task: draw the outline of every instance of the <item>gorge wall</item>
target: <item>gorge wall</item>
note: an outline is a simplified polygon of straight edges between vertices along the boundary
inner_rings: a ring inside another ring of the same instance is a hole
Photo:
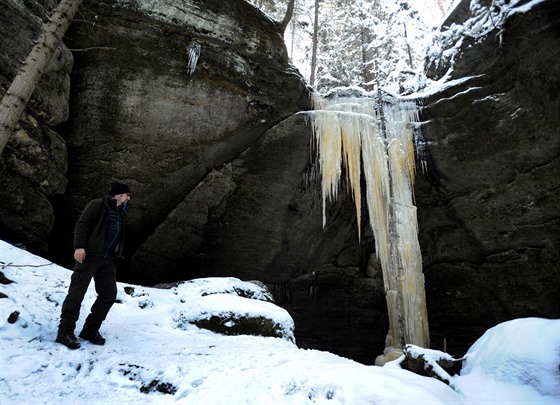
[[[388,324],[379,265],[374,258],[374,245],[364,212],[362,241],[358,241],[353,202],[349,196],[327,207],[327,225],[323,230],[320,184],[310,147],[311,129],[303,111],[310,109],[310,91],[289,61],[277,24],[243,1],[196,0],[172,1],[86,1],[65,38],[65,47],[54,58],[21,123],[21,127],[0,159],[0,238],[20,243],[62,264],[71,265],[73,225],[87,201],[105,193],[111,180],[127,181],[134,191],[128,217],[126,259],[117,266],[121,280],[150,284],[211,276],[232,276],[266,282],[278,303],[294,316],[299,346],[328,350],[369,364],[382,352]],[[506,19],[504,26],[475,42],[467,39],[459,49],[450,80],[471,78],[422,97],[422,153],[428,164],[426,173],[418,173],[415,191],[426,282],[429,319],[434,347],[460,356],[485,330],[499,322],[523,316],[558,317],[559,270],[560,100],[560,12],[552,0]],[[8,0],[0,9],[0,93],[4,93],[47,13],[50,2]],[[446,74],[450,61],[432,59],[426,70],[433,80]],[[462,3],[446,26],[472,18],[467,7]],[[201,47],[194,73],[189,70],[189,51],[194,44]]]
[[[448,349],[454,353],[464,350],[462,341],[475,339],[491,326],[511,318],[537,316],[554,318],[559,316],[560,238],[560,59],[560,9],[554,1],[543,1],[533,6],[526,12],[505,12],[490,22],[491,31],[482,38],[462,37],[448,82],[456,84],[422,99],[428,165],[427,176],[420,176],[416,189],[420,234],[432,337],[434,344],[446,338]],[[470,2],[462,1],[444,24],[443,33],[457,31],[454,22],[473,29],[484,20],[467,6]],[[443,57],[428,61],[427,73],[435,81],[443,76],[451,63]],[[443,54],[454,46],[453,33],[443,37],[449,40]],[[482,11],[490,6],[489,2],[479,2]]]

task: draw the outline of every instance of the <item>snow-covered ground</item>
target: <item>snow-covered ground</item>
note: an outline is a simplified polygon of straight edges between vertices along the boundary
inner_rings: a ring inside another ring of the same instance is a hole
[[[560,404],[560,321],[532,318],[509,321],[488,331],[470,350],[462,375],[451,378],[453,388],[433,378],[422,377],[402,369],[394,362],[383,367],[369,366],[326,352],[299,349],[291,340],[292,319],[284,310],[272,304],[230,294],[238,287],[247,284],[233,278],[196,280],[170,289],[148,288],[119,283],[118,303],[114,305],[100,332],[108,339],[105,346],[95,346],[83,340],[80,349],[74,351],[54,342],[62,302],[65,296],[71,272],[0,240],[0,271],[14,283],[0,285],[0,292],[8,296],[0,300],[0,404],[170,404],[348,404]],[[230,310],[234,306],[238,311],[264,314],[284,326],[286,338],[247,336],[224,336],[198,328],[187,321],[204,313]],[[96,293],[90,285],[78,326],[78,333]]]

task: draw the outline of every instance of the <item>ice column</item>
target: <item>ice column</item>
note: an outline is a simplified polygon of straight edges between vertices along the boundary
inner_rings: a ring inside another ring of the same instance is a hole
[[[401,102],[387,103],[367,97],[345,97],[323,98],[315,97],[312,115],[315,146],[322,176],[323,224],[326,223],[325,206],[329,200],[337,199],[343,168],[356,206],[358,231],[361,235],[361,194],[360,183],[362,168],[366,186],[365,194],[370,223],[375,239],[376,254],[382,267],[389,317],[389,329],[384,354],[376,359],[376,364],[380,365],[400,356],[405,344],[411,343],[423,347],[429,347],[429,334],[421,256],[418,235],[416,211],[413,198],[415,163],[412,124],[418,120],[416,105],[412,102]]]

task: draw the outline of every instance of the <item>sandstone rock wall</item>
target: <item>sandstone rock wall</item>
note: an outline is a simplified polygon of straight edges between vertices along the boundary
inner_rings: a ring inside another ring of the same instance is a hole
[[[460,354],[489,327],[512,318],[533,316],[560,317],[558,302],[560,279],[560,64],[560,9],[555,1],[546,1],[532,7],[529,12],[512,14],[500,25],[483,38],[465,38],[448,81],[468,78],[462,83],[424,98],[422,115],[429,165],[426,175],[419,178],[416,189],[420,234],[426,280],[430,325],[434,343],[442,349],[444,337],[451,353]],[[438,80],[451,65],[444,61],[430,60],[428,74]],[[462,24],[470,17],[467,0],[447,25]]]
[[[83,205],[88,199],[106,192],[109,182],[117,179],[129,183],[134,192],[129,217],[128,255],[132,255],[205,176],[242,152],[268,128],[293,113],[309,106],[305,84],[295,70],[288,64],[282,38],[271,21],[243,1],[224,2],[214,1],[159,2],[109,1],[91,4],[84,10],[81,21],[75,22],[68,33],[68,42],[77,50],[72,79],[71,118],[60,128],[69,149],[69,185],[65,196],[58,201],[59,208]],[[202,48],[193,74],[189,70],[189,48],[194,42]],[[61,232],[66,235],[72,231],[62,223]],[[157,255],[164,252],[154,251],[152,243],[150,253]]]

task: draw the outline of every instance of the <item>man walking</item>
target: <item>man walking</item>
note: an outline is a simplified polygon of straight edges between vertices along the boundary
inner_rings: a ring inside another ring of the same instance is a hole
[[[113,260],[121,255],[124,239],[124,223],[127,203],[130,199],[130,189],[125,183],[112,183],[108,194],[101,198],[90,201],[85,208],[76,224],[74,234],[74,251],[75,264],[68,292],[62,306],[61,317],[56,342],[61,343],[71,349],[76,349],[81,346],[74,334],[76,323],[79,317],[81,305],[92,278],[98,295],[84,324],[80,337],[94,344],[103,345],[106,340],[99,334],[99,328],[105,319],[117,296],[116,271]]]

